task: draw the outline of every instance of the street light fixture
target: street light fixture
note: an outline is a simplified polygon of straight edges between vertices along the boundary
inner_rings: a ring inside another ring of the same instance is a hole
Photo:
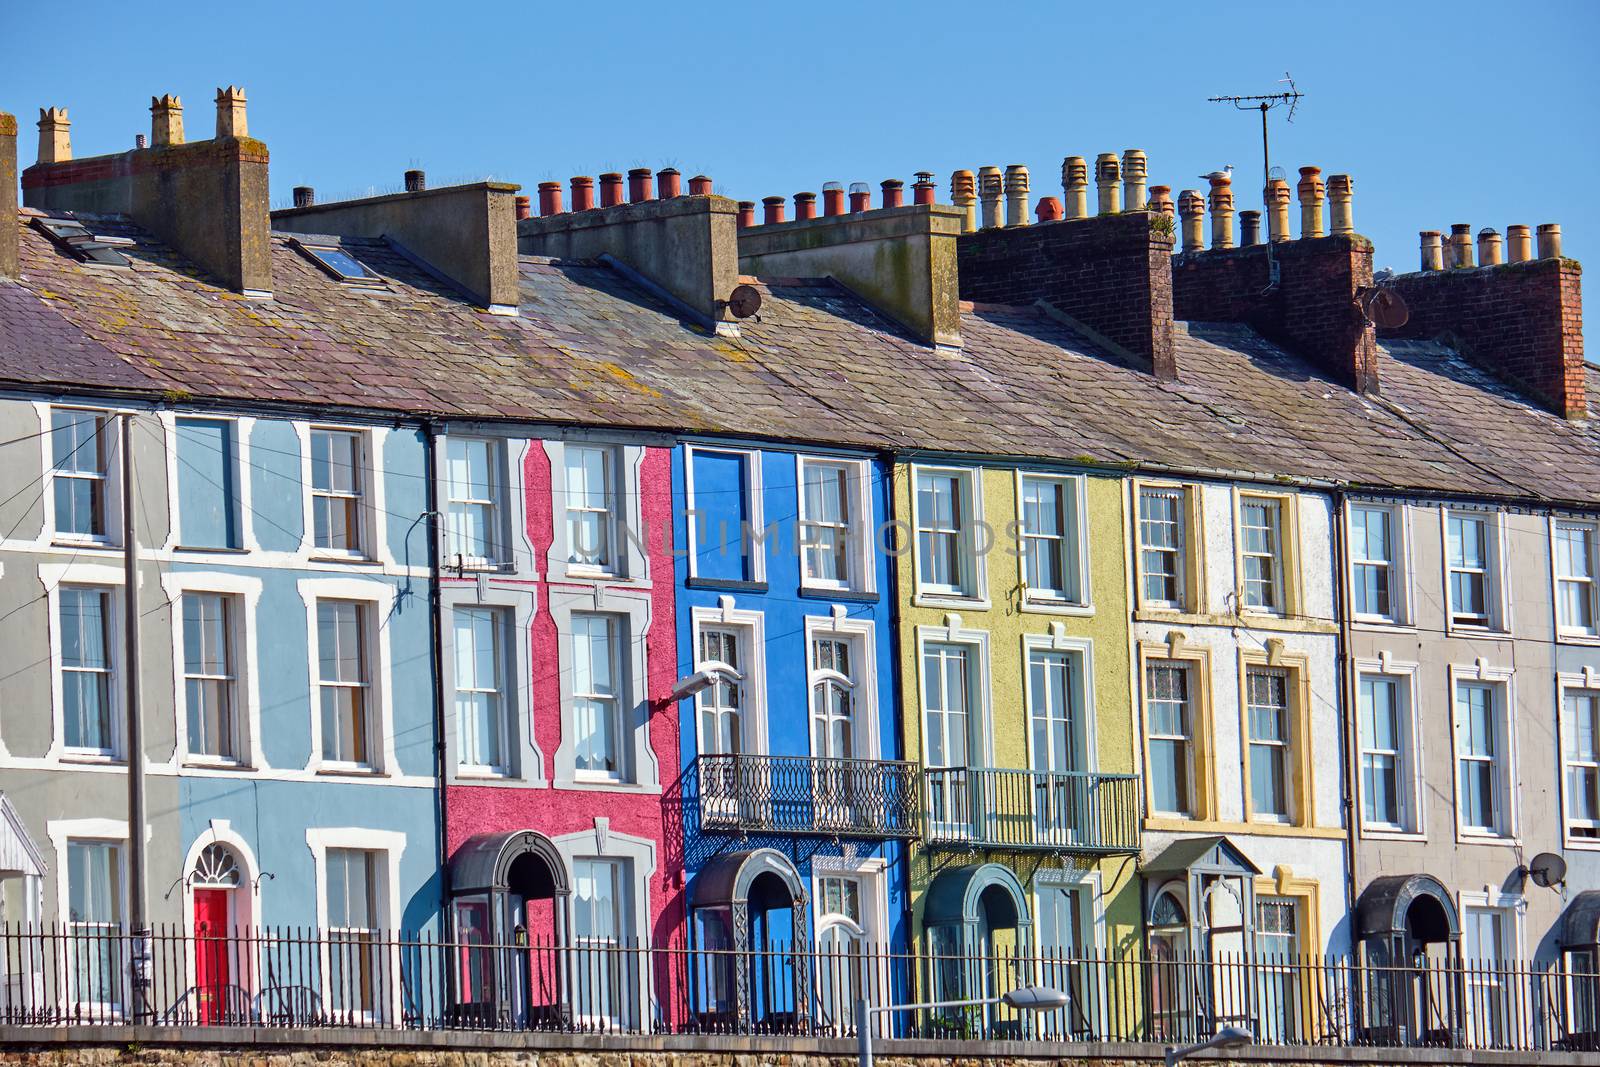
[[[1214,1049],[1230,1050],[1252,1044],[1254,1035],[1248,1030],[1235,1026],[1225,1026],[1212,1036],[1198,1043],[1176,1048],[1168,1047],[1164,1054],[1164,1067],[1171,1067],[1179,1061],[1199,1052]]]
[[[1046,1012],[1066,1007],[1070,1002],[1070,996],[1066,992],[1047,986],[1029,986],[1012,990],[998,997],[875,1006],[869,1006],[864,998],[857,999],[855,1006],[855,1023],[857,1031],[859,1067],[872,1067],[873,1055],[870,1021],[873,1014],[893,1012],[1003,1004],[1019,1011]]]

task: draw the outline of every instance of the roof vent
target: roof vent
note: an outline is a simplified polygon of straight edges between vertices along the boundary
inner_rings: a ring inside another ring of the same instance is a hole
[[[116,250],[120,247],[131,247],[136,243],[130,239],[94,235],[75,219],[43,217],[33,219],[33,225],[48,236],[57,247],[82,262],[124,267],[130,264],[129,258]]]

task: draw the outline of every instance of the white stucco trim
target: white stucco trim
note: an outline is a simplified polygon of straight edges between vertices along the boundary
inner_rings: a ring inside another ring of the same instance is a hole
[[[167,519],[167,539],[161,550],[168,552],[180,551],[183,558],[214,556],[226,557],[243,552],[259,552],[259,544],[255,536],[255,514],[252,501],[253,480],[251,473],[250,440],[256,421],[255,417],[215,412],[162,410],[156,413],[160,426],[166,469]],[[227,423],[231,426],[235,488],[238,499],[234,502],[240,542],[238,549],[218,548],[214,546],[182,546],[179,484],[182,467],[178,455],[177,424],[180,419]]]
[[[124,890],[121,894],[122,921],[127,922],[128,901],[126,892],[128,823],[125,819],[91,817],[75,819],[49,820],[46,825],[46,833],[54,853],[55,889],[57,922],[66,923],[69,912],[68,845],[73,840],[102,841],[116,843],[125,850],[119,857],[119,872],[124,884]],[[147,825],[146,840],[150,840],[151,834]]]
[[[650,889],[657,869],[656,843],[647,838],[611,831],[609,817],[595,816],[593,828],[553,837],[552,841],[567,867],[569,880],[574,876],[576,860],[587,859],[623,860],[628,864],[629,896],[627,912],[631,928],[623,939],[624,944],[630,937],[642,945],[652,941]],[[635,1021],[642,1024],[657,1016],[653,1001],[652,967],[637,967],[636,974],[638,983],[636,1003],[644,1008],[646,1018]]]
[[[120,566],[88,562],[72,562],[65,564],[40,564],[36,573],[45,590],[49,657],[52,724],[51,742],[43,761],[51,764],[60,762],[116,764],[120,767],[126,761],[124,714],[126,676],[125,672],[123,636],[125,611],[123,603],[124,571]],[[103,588],[109,593],[107,617],[107,649],[110,671],[108,698],[112,742],[110,754],[68,748],[64,741],[64,696],[62,682],[62,645],[59,590],[63,584]]]
[[[977,673],[974,695],[980,703],[975,722],[969,711],[968,766],[990,767],[994,765],[991,662],[989,631],[963,628],[961,615],[951,613],[946,615],[946,625],[942,627],[923,625],[916,626],[917,682],[917,708],[920,762],[928,766],[926,727],[926,680],[924,676],[924,657],[926,645],[931,642],[968,645],[973,649],[973,668]],[[969,757],[975,753],[982,753],[982,765],[973,762]]]
[[[1354,608],[1353,579],[1356,562],[1352,553],[1346,552],[1348,572],[1342,579],[1350,602],[1348,608],[1351,628],[1365,631],[1411,632],[1415,631],[1417,614],[1416,571],[1413,544],[1413,509],[1402,501],[1373,498],[1354,498],[1347,501],[1344,519],[1346,526],[1345,535],[1349,544],[1354,509],[1385,510],[1390,515],[1391,545],[1391,618],[1356,615]]]
[[[1385,649],[1376,659],[1358,658],[1352,660],[1355,707],[1351,709],[1351,715],[1359,717],[1360,683],[1363,676],[1383,676],[1395,679],[1405,702],[1405,794],[1402,800],[1410,817],[1407,828],[1398,830],[1367,824],[1364,819],[1364,792],[1362,787],[1360,730],[1358,724],[1352,761],[1355,771],[1354,817],[1361,837],[1374,839],[1425,841],[1427,837],[1425,791],[1424,734],[1418,714],[1418,662],[1397,660]]]
[[[1033,750],[1033,695],[1031,654],[1036,651],[1062,652],[1078,658],[1076,671],[1078,692],[1073,697],[1078,700],[1083,734],[1083,771],[1093,772],[1098,769],[1096,709],[1094,682],[1093,640],[1066,636],[1064,623],[1056,621],[1048,623],[1048,632],[1024,634],[1022,638],[1023,686],[1023,703],[1022,712],[1025,725],[1025,744],[1030,768],[1037,769],[1036,754]]]
[[[552,540],[547,556],[546,578],[551,582],[649,583],[651,575],[646,541],[650,533],[643,525],[641,502],[641,473],[647,450],[644,446],[621,444],[604,439],[574,436],[569,439],[546,439],[543,443],[550,469]],[[614,482],[611,493],[615,502],[611,526],[614,551],[620,554],[621,566],[611,573],[570,564],[566,513],[565,450],[569,443],[608,448],[611,453]]]
[[[1447,635],[1475,639],[1510,639],[1514,629],[1512,603],[1507,587],[1508,571],[1505,518],[1504,512],[1497,509],[1457,504],[1439,507],[1440,583],[1444,628]],[[1450,596],[1450,564],[1448,524],[1452,515],[1469,513],[1486,518],[1487,539],[1486,554],[1489,564],[1485,594],[1489,618],[1486,627],[1456,623]]]
[[[1493,908],[1507,914],[1510,919],[1505,960],[1518,960],[1527,958],[1523,954],[1526,914],[1529,903],[1523,894],[1505,892],[1501,887],[1485,884],[1479,889],[1462,889],[1457,892],[1457,906],[1464,921],[1467,907]],[[1468,961],[1467,967],[1477,967],[1477,959]]]
[[[698,578],[698,557],[701,546],[699,520],[703,512],[698,508],[694,475],[694,462],[697,455],[703,453],[739,457],[744,467],[746,482],[746,498],[742,507],[750,532],[759,538],[764,530],[764,495],[762,475],[762,453],[757,450],[699,444],[684,445],[683,462],[686,507],[685,514],[687,543],[684,549],[688,578]],[[735,543],[748,554],[750,571],[747,581],[763,584],[767,579],[765,542],[756,543],[746,538],[746,530],[739,530]]]
[[[474,427],[452,427],[435,439],[435,489],[441,512],[438,525],[440,566],[449,574],[508,574],[533,569],[533,545],[528,535],[524,471],[531,444],[529,440],[503,436],[488,430],[476,433]],[[454,439],[488,442],[494,450],[495,477],[499,495],[496,505],[495,536],[501,551],[501,558],[490,562],[469,561],[460,569],[450,551],[446,516],[450,505],[448,458],[449,443]],[[526,569],[520,563],[527,560]]]
[[[1520,814],[1518,740],[1519,729],[1513,667],[1492,667],[1486,658],[1481,658],[1470,664],[1452,663],[1448,669],[1449,688],[1447,696],[1448,702],[1452,793],[1456,840],[1460,843],[1520,847]],[[1498,687],[1500,722],[1506,748],[1505,765],[1500,774],[1500,786],[1505,805],[1503,834],[1488,834],[1471,832],[1465,829],[1461,817],[1460,753],[1457,743],[1457,689],[1461,682],[1480,682]]]
[[[735,596],[720,596],[717,607],[696,606],[691,609],[691,649],[694,656],[694,669],[701,669],[699,654],[701,635],[707,626],[737,630],[745,663],[741,679],[747,702],[741,712],[742,724],[748,730],[745,754],[765,754],[768,750],[768,707],[766,662],[765,615],[760,611],[734,608]],[[699,706],[697,697],[692,700],[695,708],[694,724],[697,751],[703,752],[699,737]]]
[[[659,762],[651,743],[647,651],[648,637],[652,621],[652,606],[649,589],[592,585],[573,587],[549,586],[549,611],[557,629],[560,700],[561,742],[554,756],[554,787],[659,794],[661,786]],[[631,762],[620,780],[579,778],[575,766],[576,719],[573,696],[572,617],[574,613],[604,613],[616,616],[621,625],[620,660],[628,687],[622,701],[623,738],[623,754]]]
[[[1557,642],[1563,644],[1595,646],[1600,644],[1600,601],[1600,574],[1594,575],[1595,584],[1591,586],[1591,609],[1595,614],[1596,630],[1590,633],[1562,627],[1560,613],[1560,578],[1557,572],[1557,524],[1584,526],[1589,529],[1596,545],[1596,555],[1600,557],[1600,522],[1593,516],[1570,513],[1551,513],[1546,521],[1549,544],[1549,573],[1551,584],[1551,626]],[[1600,559],[1590,559],[1591,568],[1600,563]]]
[[[300,491],[303,528],[299,557],[302,562],[337,565],[376,562],[388,567],[396,564],[389,543],[386,526],[387,517],[383,452],[390,431],[387,427],[319,421],[294,421],[292,426],[299,440]],[[359,439],[361,448],[360,473],[362,479],[363,503],[361,515],[364,553],[343,555],[316,547],[313,511],[311,438],[313,432],[322,430],[353,434]]]
[[[258,862],[246,839],[233,830],[229,820],[213,819],[191,844],[185,855],[180,883],[182,890],[181,903],[186,955],[191,974],[196,974],[194,936],[195,932],[194,885],[191,877],[201,853],[212,844],[223,844],[232,851],[240,865],[241,883],[230,891],[230,930],[253,931],[264,926],[260,895],[261,874]],[[250,952],[232,953],[233,962],[243,962],[245,973],[233,976],[235,982],[253,993],[260,988],[258,954]]]
[[[306,830],[305,840],[313,858],[314,871],[316,928],[322,934],[320,943],[322,995],[325,1003],[331,1003],[327,982],[331,971],[328,958],[327,854],[330,849],[347,849],[382,853],[384,857],[384,884],[379,895],[385,909],[378,926],[385,937],[397,939],[401,920],[399,864],[407,844],[407,835],[403,832],[351,827],[324,828],[314,827]],[[401,991],[399,981],[390,982],[388,1017],[395,1020],[401,1019]],[[388,965],[391,975],[399,976],[400,957],[397,944],[390,943]]]
[[[812,928],[816,936],[823,931],[822,894],[820,890],[820,880],[829,876],[848,876],[856,879],[862,888],[861,899],[864,922],[860,924],[869,946],[887,946],[890,941],[890,918],[888,913],[886,874],[888,860],[882,857],[819,856],[812,858],[811,894]]]
[[[993,531],[984,524],[984,467],[935,464],[911,464],[909,479],[911,556],[913,567],[913,605],[925,607],[947,607],[956,610],[984,611],[990,608],[986,557],[993,546]],[[972,568],[970,590],[958,593],[924,588],[920,542],[919,480],[923,473],[954,475],[957,479],[959,497],[968,510],[961,523],[963,564]],[[979,544],[980,531],[987,531],[989,544]]]
[[[1561,672],[1557,674],[1555,689],[1557,728],[1555,743],[1558,761],[1559,795],[1563,844],[1566,848],[1587,851],[1600,851],[1600,837],[1573,836],[1570,820],[1569,777],[1567,772],[1566,747],[1567,732],[1570,726],[1567,709],[1567,695],[1570,690],[1589,690],[1600,691],[1600,668],[1587,664],[1582,672]]]
[[[1015,557],[1017,589],[1022,590],[1021,609],[1026,612],[1086,617],[1094,613],[1091,549],[1088,525],[1086,477],[1082,475],[1018,468],[1013,477],[1015,538],[1009,548]],[[1072,528],[1069,533],[1073,550],[1071,564],[1077,571],[1078,595],[1074,600],[1035,595],[1026,584],[1026,555],[1021,543],[1025,528],[1024,509],[1024,483],[1026,479],[1052,481],[1065,486],[1072,500]]]
[[[316,773],[398,774],[393,721],[393,684],[388,621],[393,609],[396,589],[387,581],[352,577],[303,579],[296,583],[306,611],[311,750],[307,770]],[[368,729],[376,729],[379,735],[370,739],[374,758],[369,771],[326,761],[322,757],[322,731],[319,692],[319,660],[317,602],[323,599],[357,601],[367,604],[368,649],[375,651],[376,662],[367,665],[371,675],[369,689],[376,713]]]
[[[39,417],[43,523],[34,543],[35,547],[56,546],[72,549],[118,549],[122,545],[124,488],[122,482],[122,437],[121,416],[131,413],[135,415],[135,429],[139,425],[138,418],[150,412],[93,403],[60,403],[34,402],[32,405]],[[89,536],[57,533],[55,510],[52,411],[58,409],[93,412],[107,419],[105,447],[103,492],[105,535]]]
[[[175,742],[171,761],[174,765],[225,767],[235,770],[265,769],[267,765],[261,742],[259,667],[257,621],[263,583],[261,578],[223,572],[173,571],[162,574],[162,585],[169,604],[173,671],[173,705],[175,712]],[[182,595],[191,592],[228,594],[242,605],[233,632],[228,635],[236,672],[234,694],[242,712],[236,726],[243,749],[237,761],[220,761],[206,756],[191,756],[188,750],[184,638],[181,614]]]
[[[818,676],[811,654],[814,639],[820,636],[833,635],[849,639],[857,662],[855,685],[856,703],[854,718],[864,742],[860,744],[854,758],[880,760],[885,758],[880,733],[875,631],[873,619],[849,617],[845,605],[832,605],[828,616],[805,615],[804,626],[807,687],[806,707],[812,709],[810,694]],[[808,738],[814,739],[814,729],[807,728]]]
[[[538,606],[538,587],[529,580],[505,581],[488,571],[479,571],[474,581],[443,580],[440,593],[442,615],[442,662],[446,675],[447,698],[444,712],[449,781],[477,785],[500,783],[525,787],[541,787],[549,785],[544,772],[544,754],[538,744],[534,729],[533,668],[531,657],[531,633]],[[455,656],[453,613],[459,608],[492,607],[510,613],[505,652],[510,743],[513,762],[506,775],[460,769],[459,726],[454,706]]]

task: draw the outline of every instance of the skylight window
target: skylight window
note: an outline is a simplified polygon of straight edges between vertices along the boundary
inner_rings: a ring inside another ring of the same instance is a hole
[[[116,249],[120,247],[131,247],[136,243],[130,239],[94,235],[78,220],[67,218],[35,218],[32,223],[48,236],[57,247],[82,262],[124,267],[130,264],[129,258]]]
[[[384,279],[347,252],[335,245],[325,244],[314,244],[295,240],[294,245],[326,271],[339,280],[358,284],[381,285]]]

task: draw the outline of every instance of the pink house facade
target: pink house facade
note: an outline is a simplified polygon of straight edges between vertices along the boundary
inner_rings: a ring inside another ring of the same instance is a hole
[[[443,804],[450,934],[465,944],[529,946],[508,963],[503,952],[463,953],[460,1002],[510,1025],[538,1025],[543,1011],[570,1010],[603,1015],[661,1002],[670,992],[628,962],[627,946],[680,942],[684,910],[681,848],[669,847],[670,797],[678,775],[673,577],[670,448],[586,431],[563,438],[491,437],[483,427],[452,428],[438,440],[436,472],[441,526],[441,641],[447,775]],[[592,966],[574,968],[539,949],[558,944],[594,947]],[[563,986],[575,985],[579,1009],[561,1009]],[[636,983],[641,996],[619,995]]]

